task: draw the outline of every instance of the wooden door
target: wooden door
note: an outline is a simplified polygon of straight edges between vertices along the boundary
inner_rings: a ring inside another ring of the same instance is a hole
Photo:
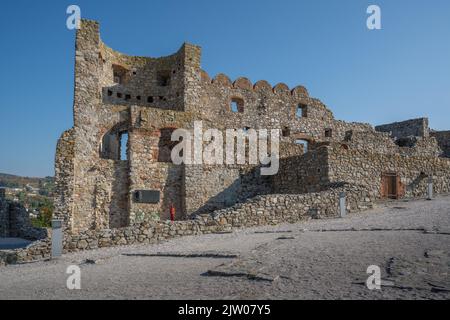
[[[395,173],[384,173],[382,174],[381,185],[381,194],[382,198],[398,199],[399,197],[399,192],[401,184],[399,175]]]

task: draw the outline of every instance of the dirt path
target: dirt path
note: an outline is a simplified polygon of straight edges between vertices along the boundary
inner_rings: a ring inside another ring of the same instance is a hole
[[[450,195],[431,201],[392,202],[367,212],[351,215],[344,219],[318,220],[295,224],[239,230],[230,234],[219,234],[180,238],[157,245],[110,248],[67,255],[57,261],[0,267],[0,299],[251,299],[450,299],[449,255],[450,241]],[[380,266],[383,281],[381,290],[369,290],[364,283],[369,275],[365,272],[370,265]],[[66,268],[70,265],[79,265],[81,269],[81,290],[68,290],[66,286]]]

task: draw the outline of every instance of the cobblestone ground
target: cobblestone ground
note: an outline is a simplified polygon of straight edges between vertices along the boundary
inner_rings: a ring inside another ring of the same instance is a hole
[[[61,260],[0,267],[0,299],[229,299],[450,299],[449,257],[450,239],[450,195],[430,201],[421,200],[391,202],[379,205],[377,209],[349,216],[343,219],[315,220],[295,224],[239,230],[229,234],[219,234],[180,238],[152,246],[135,246],[111,248],[66,255]],[[81,290],[68,290],[66,286],[66,268],[73,263],[81,267]],[[382,285],[381,290],[370,290],[366,287],[367,269],[372,264],[381,268]]]

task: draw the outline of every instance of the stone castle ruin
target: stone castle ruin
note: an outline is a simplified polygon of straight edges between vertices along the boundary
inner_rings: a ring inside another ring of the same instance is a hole
[[[62,134],[57,146],[55,170],[56,178],[55,218],[62,219],[65,231],[64,248],[69,251],[132,243],[150,243],[175,236],[215,232],[237,227],[298,221],[306,217],[332,217],[338,214],[340,192],[346,192],[348,211],[365,210],[378,200],[426,196],[428,180],[432,179],[435,194],[450,192],[450,132],[431,131],[425,118],[374,127],[365,123],[350,123],[335,119],[332,112],[319,99],[311,97],[304,86],[291,89],[283,82],[273,86],[263,80],[254,83],[243,77],[231,81],[224,73],[211,78],[201,67],[201,47],[186,43],[173,55],[159,58],[133,57],[115,51],[101,42],[98,22],[83,20],[77,33],[75,61],[74,126]],[[278,173],[272,176],[261,176],[257,166],[248,164],[222,165],[177,165],[171,162],[172,132],[177,128],[192,129],[195,121],[202,121],[204,129],[280,129],[280,156]],[[48,251],[48,241],[36,245],[39,256]],[[176,209],[176,223],[168,222],[171,205]],[[33,257],[29,250],[26,257]]]
[[[158,58],[151,58],[127,56],[108,47],[101,41],[98,22],[84,20],[76,38],[74,127],[64,133],[58,143],[56,159],[56,180],[59,194],[56,200],[56,212],[70,230],[76,232],[94,229],[119,228],[154,219],[168,220],[171,205],[175,206],[177,219],[185,219],[192,215],[222,209],[261,194],[318,192],[326,189],[333,183],[356,183],[368,186],[376,198],[424,195],[426,177],[433,176],[437,193],[449,190],[449,160],[441,157],[449,153],[448,133],[430,132],[427,119],[419,119],[376,127],[361,123],[349,123],[335,119],[332,112],[319,100],[310,96],[302,85],[290,90],[287,85],[280,83],[273,87],[263,80],[252,84],[246,77],[238,78],[233,82],[223,73],[212,79],[201,68],[201,47],[185,43],[174,55]],[[194,121],[203,121],[203,127],[223,129],[232,128],[281,129],[280,172],[272,177],[260,176],[253,165],[176,165],[171,163],[170,152],[173,145],[170,134],[177,128],[192,128]]]

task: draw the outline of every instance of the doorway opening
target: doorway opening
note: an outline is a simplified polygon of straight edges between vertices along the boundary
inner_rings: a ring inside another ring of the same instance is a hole
[[[381,188],[382,198],[395,199],[399,199],[401,196],[401,190],[402,190],[400,178],[399,174],[390,172],[386,173],[382,173],[382,184]]]

